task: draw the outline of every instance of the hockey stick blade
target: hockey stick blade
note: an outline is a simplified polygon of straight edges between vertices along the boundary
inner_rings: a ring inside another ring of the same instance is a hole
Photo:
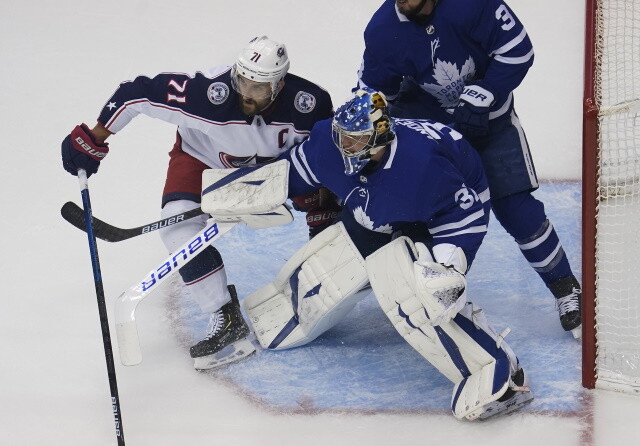
[[[92,217],[93,230],[96,238],[110,242],[117,242],[125,240],[175,224],[198,216],[204,213],[200,207],[192,210],[161,220],[141,226],[133,228],[125,229],[113,226],[95,217]],[[85,218],[83,209],[72,202],[66,202],[61,209],[61,216],[68,222],[77,228],[86,232]]]
[[[234,227],[237,222],[218,223],[211,219],[205,228],[188,240],[179,248],[154,269],[147,274],[143,280],[137,282],[118,297],[115,304],[115,324],[120,356],[122,364],[128,366],[133,366],[142,363],[142,355],[135,316],[136,308],[139,303],[182,267],[189,262],[207,247]]]

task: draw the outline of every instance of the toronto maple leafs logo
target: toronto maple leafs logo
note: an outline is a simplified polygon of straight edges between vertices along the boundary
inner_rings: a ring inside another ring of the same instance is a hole
[[[470,56],[459,70],[457,64],[437,59],[434,64],[433,77],[437,83],[424,83],[420,85],[426,92],[437,98],[442,107],[455,107],[459,101],[459,97],[467,80],[474,77],[476,72],[475,62]]]
[[[393,233],[393,228],[388,224],[377,226],[373,219],[367,214],[367,211],[370,200],[370,195],[368,190],[358,186],[351,191],[345,200],[345,203],[349,209],[353,209],[353,215],[355,220],[363,227],[373,231],[390,234]]]

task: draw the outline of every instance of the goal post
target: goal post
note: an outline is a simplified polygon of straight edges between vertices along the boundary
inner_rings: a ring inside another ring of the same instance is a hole
[[[585,81],[583,111],[582,279],[583,283],[583,385],[588,388],[594,387],[640,394],[640,4],[634,0],[586,0]]]

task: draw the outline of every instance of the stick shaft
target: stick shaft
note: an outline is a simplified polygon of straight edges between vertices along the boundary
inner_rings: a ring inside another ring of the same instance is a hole
[[[124,446],[125,444],[120,405],[110,333],[106,308],[104,291],[95,236],[93,231],[91,205],[87,179],[85,171],[80,169],[78,174],[83,204],[90,253],[100,320],[104,350],[108,376],[109,381],[112,411],[114,419],[116,436],[118,446]]]

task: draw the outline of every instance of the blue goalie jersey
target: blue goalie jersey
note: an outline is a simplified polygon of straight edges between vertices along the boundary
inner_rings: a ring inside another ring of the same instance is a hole
[[[345,208],[361,226],[369,230],[389,234],[417,222],[426,224],[434,244],[449,243],[460,247],[464,250],[470,265],[487,230],[489,190],[478,153],[456,131],[442,124],[426,120],[398,119],[394,121],[396,137],[388,147],[376,170],[372,174],[348,176],[344,173],[343,159],[331,138],[331,119],[316,123],[308,139],[291,150],[285,157],[291,162],[289,196],[299,196],[324,185],[342,200]]]
[[[464,86],[482,79],[495,95],[495,102],[491,109],[490,119],[504,115],[511,110],[513,101],[511,92],[520,84],[533,62],[533,47],[525,29],[511,9],[502,0],[440,0],[427,23],[423,25],[413,22],[397,11],[394,0],[386,0],[373,16],[364,32],[365,50],[359,74],[360,87],[366,86],[384,92],[391,101],[399,92],[401,83],[405,77],[412,80],[424,90],[431,119],[442,122],[451,122],[450,112],[457,104]]]

